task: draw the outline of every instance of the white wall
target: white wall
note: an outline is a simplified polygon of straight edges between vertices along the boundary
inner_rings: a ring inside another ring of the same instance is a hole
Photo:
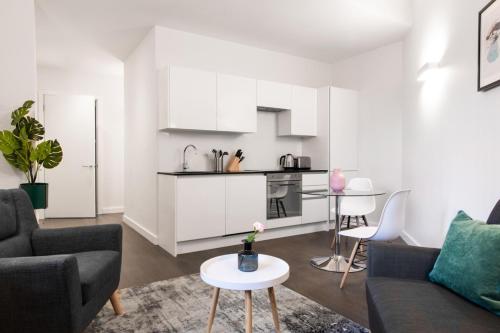
[[[276,113],[258,113],[258,134],[226,134],[191,132],[157,132],[157,86],[156,71],[168,65],[179,65],[231,74],[316,87],[330,85],[331,66],[320,62],[225,41],[161,27],[155,27],[126,61],[125,70],[126,147],[125,152],[126,165],[125,178],[125,220],[145,236],[154,241],[157,231],[156,219],[157,199],[157,171],[172,171],[181,169],[182,151],[187,144],[195,144],[199,149],[198,155],[191,155],[192,169],[204,170],[212,168],[207,153],[213,148],[218,148],[233,152],[240,148],[244,150],[246,157],[243,168],[249,169],[278,168],[277,159],[284,153],[301,154],[301,138],[281,138],[277,136]]]
[[[156,27],[156,65],[159,70],[168,65],[178,65],[261,79],[271,80],[314,87],[329,85],[331,80],[331,66],[321,62],[252,47],[244,45],[162,27]],[[246,158],[242,167],[248,169],[274,169],[279,167],[278,162],[279,157],[285,153],[300,155],[302,151],[301,138],[277,137],[277,115],[273,113],[258,112],[258,131],[254,134],[225,134],[178,132],[173,133],[163,132],[159,133],[159,170],[180,170],[182,162],[182,152],[185,146],[191,143],[198,147],[198,155],[192,155],[192,169],[209,170],[213,168],[207,154],[214,148],[234,152],[238,149],[243,149]]]
[[[458,210],[462,209],[475,218],[486,219],[495,202],[500,198],[500,130],[500,88],[484,93],[476,92],[477,58],[477,38],[478,12],[489,0],[470,0],[466,1],[446,0],[438,1],[420,0],[414,2],[414,27],[405,40],[403,48],[405,101],[403,111],[403,186],[411,188],[406,231],[417,243],[427,246],[441,246],[451,220]],[[425,62],[441,60],[442,68],[437,77],[422,84],[416,80],[418,70]]]
[[[38,88],[41,93],[46,92],[61,94],[91,95],[98,99],[97,124],[97,133],[98,171],[97,175],[98,185],[98,213],[123,212],[124,170],[124,108],[123,104],[124,92],[124,79],[120,76],[106,75],[42,66],[38,66]]]
[[[0,5],[0,43],[1,47],[0,56],[0,130],[10,129],[10,113],[28,99],[36,100],[36,66],[35,35],[34,0],[3,0]],[[15,171],[1,156],[0,161],[0,188],[11,188],[18,187],[20,182],[24,182],[25,178],[21,172]]]
[[[358,137],[358,171],[355,176],[371,178],[375,187],[389,193],[401,189],[402,173],[401,121],[402,107],[402,43],[397,43],[333,64],[333,86],[355,90],[359,92]],[[387,196],[377,198],[377,212],[368,218],[372,221],[377,222]]]
[[[157,244],[157,175],[158,167],[157,130],[158,124],[157,109],[158,105],[154,47],[155,45],[153,29],[128,58],[125,63],[125,159],[125,207],[124,220],[152,242]]]

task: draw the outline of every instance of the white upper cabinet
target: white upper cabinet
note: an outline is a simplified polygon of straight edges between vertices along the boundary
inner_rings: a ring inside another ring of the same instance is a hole
[[[266,220],[266,176],[262,175],[233,175],[226,177],[226,234],[231,234],[249,232],[253,230],[253,223],[257,221],[261,222]]]
[[[285,109],[289,110],[292,106],[292,86],[288,84],[281,83],[262,80],[257,80],[257,104],[259,107],[268,108]]]
[[[358,128],[358,92],[350,90],[331,87],[330,91],[330,165],[331,169],[339,168],[345,170],[358,170],[358,148],[357,144]]]
[[[298,86],[292,86],[292,102],[290,111],[284,111],[279,113],[279,136],[317,136],[317,90],[313,88]]]
[[[170,66],[169,68],[160,72],[159,80],[160,112],[160,129],[179,129],[202,130],[217,130],[217,119],[216,115],[217,109],[216,101],[217,93],[217,76],[215,72],[211,72],[183,67]]]
[[[257,131],[257,82],[255,79],[223,74],[217,74],[217,131],[240,132],[249,133]]]

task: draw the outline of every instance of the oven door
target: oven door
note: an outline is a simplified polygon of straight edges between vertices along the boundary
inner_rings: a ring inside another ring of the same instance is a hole
[[[268,177],[267,186],[267,220],[294,217],[300,217],[302,214],[302,196],[299,192],[302,187],[302,183],[300,175],[291,175],[294,177],[285,177],[288,175],[281,175],[282,177],[278,177],[274,174],[273,177]]]

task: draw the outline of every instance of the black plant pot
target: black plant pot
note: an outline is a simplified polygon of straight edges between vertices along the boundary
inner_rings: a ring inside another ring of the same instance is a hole
[[[27,193],[31,200],[34,209],[46,209],[48,206],[48,183],[24,183],[19,186]]]
[[[238,270],[245,272],[252,272],[257,270],[258,266],[258,253],[252,250],[252,242],[243,241],[244,243],[244,249],[238,253]]]

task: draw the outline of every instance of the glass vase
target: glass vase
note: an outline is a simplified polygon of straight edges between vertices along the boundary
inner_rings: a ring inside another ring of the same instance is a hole
[[[253,242],[243,241],[244,249],[238,253],[238,270],[245,272],[252,272],[257,270],[258,266],[258,253],[252,250],[252,246]]]

